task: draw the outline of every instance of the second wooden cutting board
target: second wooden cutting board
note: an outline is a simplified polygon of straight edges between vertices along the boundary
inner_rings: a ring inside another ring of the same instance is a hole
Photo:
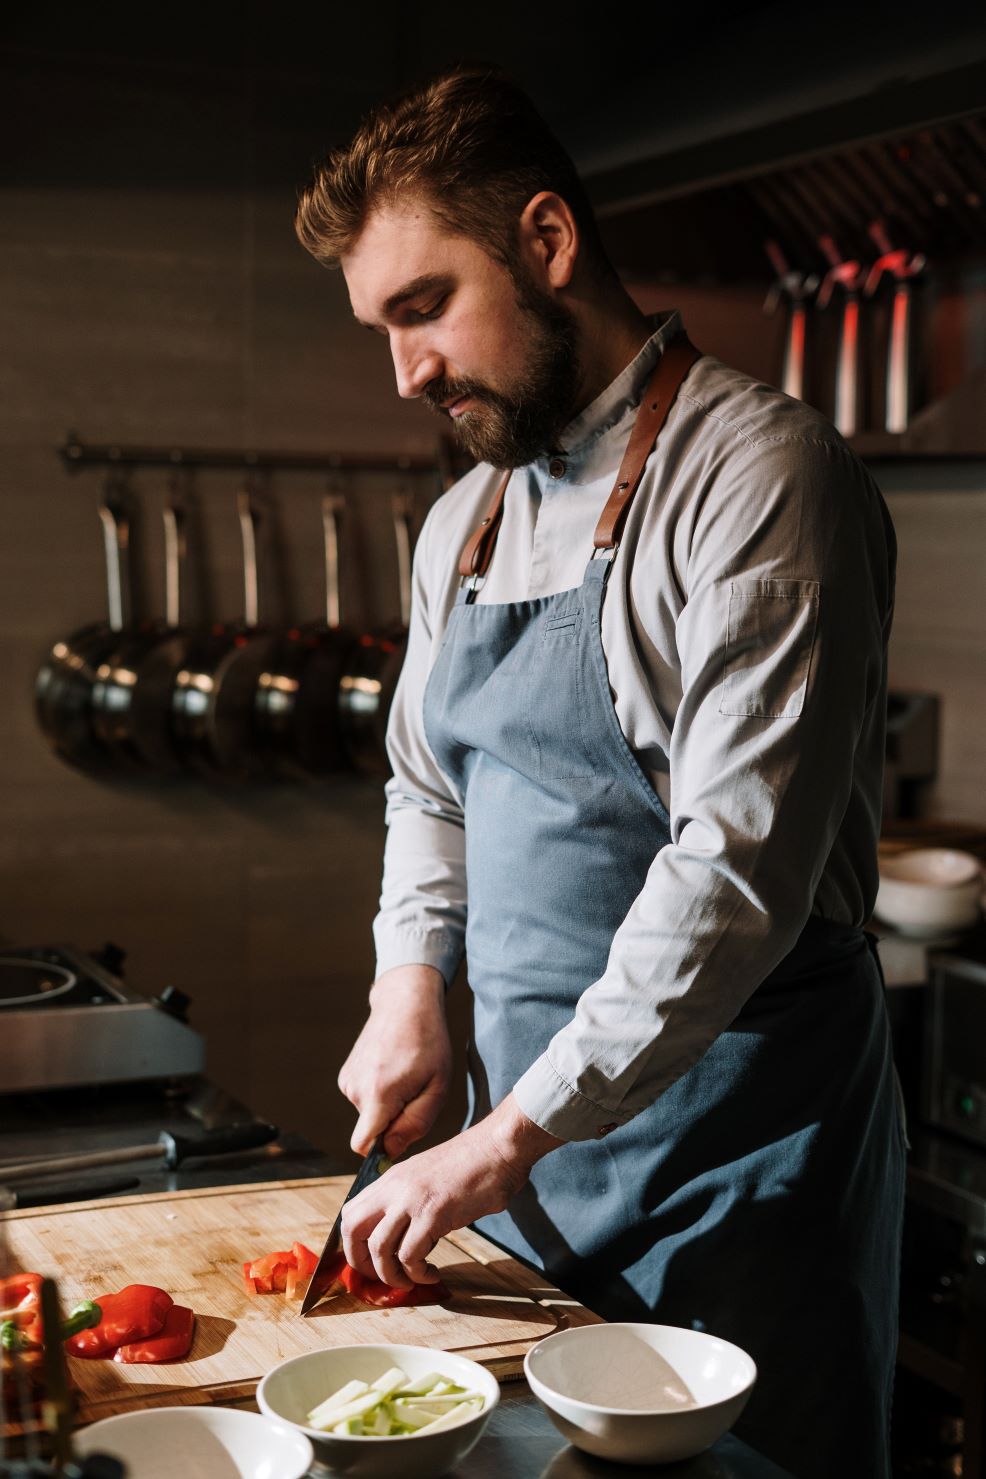
[[[328,1300],[302,1320],[299,1303],[282,1295],[248,1296],[242,1280],[242,1262],[299,1240],[318,1252],[351,1181],[343,1177],[145,1196],[3,1214],[14,1264],[57,1277],[63,1306],[137,1282],[159,1285],[197,1313],[197,1332],[190,1358],[168,1365],[128,1366],[105,1360],[71,1360],[71,1374],[81,1394],[80,1420],[87,1421],[138,1406],[240,1400],[279,1361],[327,1345],[387,1342],[419,1344],[459,1352],[483,1363],[501,1378],[519,1374],[526,1349],[559,1327],[598,1322],[593,1314],[474,1233],[464,1230],[441,1242],[433,1257],[454,1297],[445,1305],[400,1309],[370,1309],[344,1294]]]

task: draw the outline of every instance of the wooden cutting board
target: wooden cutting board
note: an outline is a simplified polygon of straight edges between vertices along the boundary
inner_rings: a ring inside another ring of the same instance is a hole
[[[372,1310],[345,1293],[331,1298],[302,1320],[299,1303],[282,1295],[248,1296],[243,1286],[242,1262],[300,1240],[318,1253],[352,1180],[346,1176],[119,1198],[2,1214],[12,1266],[57,1277],[62,1307],[135,1283],[157,1284],[198,1315],[193,1351],[183,1361],[155,1366],[69,1358],[70,1372],[80,1394],[78,1421],[85,1422],[144,1406],[239,1402],[251,1396],[259,1380],[280,1361],[328,1345],[389,1342],[418,1344],[461,1353],[480,1362],[502,1379],[521,1375],[524,1353],[539,1339],[561,1328],[599,1322],[599,1318],[475,1233],[465,1229],[441,1241],[431,1257],[454,1296],[448,1304],[417,1308]]]

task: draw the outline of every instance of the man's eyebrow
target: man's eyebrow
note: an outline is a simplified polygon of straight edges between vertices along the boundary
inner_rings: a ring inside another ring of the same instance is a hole
[[[386,319],[406,302],[422,294],[450,286],[451,280],[447,274],[428,273],[420,275],[390,295],[385,301],[383,307],[383,314]],[[377,326],[356,318],[360,325],[373,331]]]

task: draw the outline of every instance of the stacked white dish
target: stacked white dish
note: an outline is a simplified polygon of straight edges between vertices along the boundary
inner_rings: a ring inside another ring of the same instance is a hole
[[[982,915],[983,871],[979,860],[970,853],[944,848],[926,848],[880,858],[879,867],[880,881],[874,912],[878,919],[903,934],[919,938],[931,938],[973,926]]]

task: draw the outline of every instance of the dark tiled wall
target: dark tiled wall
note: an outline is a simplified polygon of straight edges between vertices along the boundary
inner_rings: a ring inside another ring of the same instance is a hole
[[[50,641],[105,613],[96,472],[67,473],[55,452],[71,429],[88,441],[432,454],[437,427],[429,413],[397,399],[384,342],[354,327],[341,279],[308,260],[292,236],[293,185],[268,182],[304,179],[311,154],[308,136],[262,99],[247,99],[231,75],[164,66],[136,81],[122,68],[49,65],[35,57],[11,97],[26,123],[30,143],[0,201],[0,670],[3,698],[0,766],[0,934],[10,943],[122,944],[132,982],[152,993],[170,981],[193,995],[193,1020],[207,1035],[210,1072],[259,1111],[341,1153],[353,1119],[333,1084],[363,1015],[384,833],[382,788],[353,778],[322,789],[207,792],[198,786],[118,787],[75,773],[49,754],[33,719],[33,674]],[[271,514],[262,538],[262,603],[272,618],[316,616],[321,608],[318,477],[276,477],[265,493]],[[349,485],[343,573],[344,619],[371,625],[396,614],[396,563],[388,512],[393,480],[375,475]],[[776,374],[780,323],[764,332],[759,291],[682,292],[638,284],[633,288],[647,309],[679,302],[696,343],[768,380]],[[193,614],[235,615],[240,598],[234,476],[216,473],[198,478],[193,532],[200,574],[191,591]],[[133,481],[138,511],[136,586],[145,610],[160,610],[162,473],[144,472]],[[435,492],[424,479],[413,490],[419,521]],[[955,541],[980,502],[954,508]],[[457,1038],[466,1031],[461,990],[453,1006]],[[925,668],[907,656],[906,680],[920,683]],[[442,1128],[452,1129],[461,1110],[459,1089]]]
[[[34,144],[63,150],[64,178],[52,179],[44,158],[0,199],[0,661],[3,697],[0,784],[0,936],[14,944],[69,942],[88,948],[113,939],[128,950],[127,977],[150,993],[171,981],[193,996],[193,1022],[206,1033],[210,1071],[262,1113],[341,1151],[353,1120],[335,1089],[335,1075],[363,1015],[384,832],[382,786],[351,778],[321,789],[210,793],[196,785],[116,786],[74,772],[48,752],[31,707],[34,672],[50,641],[106,614],[96,471],[67,472],[55,452],[70,430],[93,442],[433,454],[438,422],[396,398],[385,343],[353,325],[341,277],[312,263],[293,238],[293,187],[254,187],[239,161],[274,139],[274,128],[215,106],[202,79],[159,76],[144,94],[113,72],[40,71],[66,122],[65,90],[75,101],[79,128]],[[319,476],[275,477],[265,494],[271,514],[261,540],[262,600],[271,616],[317,617],[323,609]],[[345,618],[369,626],[393,617],[399,607],[388,476],[365,476],[345,489],[349,509],[343,533]],[[215,472],[196,480],[194,534],[205,578],[191,592],[193,613],[236,614],[241,597],[234,475]],[[145,611],[160,611],[164,474],[148,471],[135,476],[137,588]],[[192,162],[201,142],[212,156],[230,155],[230,184],[220,187],[197,178]],[[137,166],[144,144],[159,162],[168,142],[174,167],[145,179]],[[413,489],[418,521],[435,495],[438,480],[419,479]],[[299,142],[296,177],[305,177],[311,152]],[[182,159],[194,184],[181,187]]]

